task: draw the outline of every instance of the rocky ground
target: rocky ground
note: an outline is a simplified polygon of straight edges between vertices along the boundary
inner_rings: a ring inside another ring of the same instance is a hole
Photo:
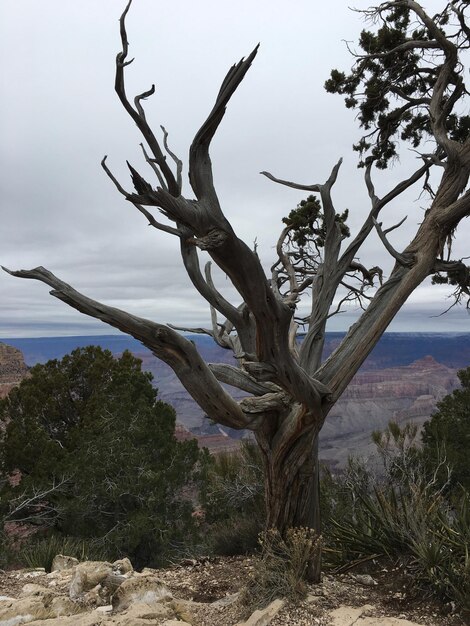
[[[54,571],[48,574],[42,570],[19,570],[0,573],[0,626],[18,626],[23,623],[32,626],[163,626],[231,626],[243,624],[247,626],[396,626],[463,626],[468,623],[463,616],[457,614],[452,605],[439,605],[411,588],[409,582],[402,578],[399,570],[377,566],[370,574],[325,575],[321,585],[310,587],[305,600],[292,604],[280,598],[263,611],[250,611],[239,601],[238,592],[249,580],[253,565],[253,559],[233,557],[187,561],[164,570],[146,570],[136,573],[127,559],[113,563],[76,563],[68,559],[57,560]]]

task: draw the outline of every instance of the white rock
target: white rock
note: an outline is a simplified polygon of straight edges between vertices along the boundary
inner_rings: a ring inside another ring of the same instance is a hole
[[[45,575],[45,570],[43,569],[39,569],[41,570],[36,570],[23,573],[23,574],[18,576],[19,579],[21,577],[26,578],[36,578]]]
[[[150,605],[166,601],[172,599],[172,594],[161,579],[153,574],[151,575],[136,575],[124,581],[115,592],[112,598],[112,603],[114,611],[121,611],[135,603],[144,603]]]
[[[359,583],[365,586],[374,586],[378,584],[370,575],[366,574],[355,574],[357,575],[352,575],[352,578]]]
[[[265,608],[261,610],[256,610],[249,618],[246,622],[240,622],[235,626],[265,626],[270,623],[277,614],[283,607],[286,601],[279,599],[277,599],[272,602]]]
[[[69,595],[72,600],[75,600],[83,596],[84,593],[94,588],[104,580],[108,575],[112,573],[112,565],[107,562],[86,561],[81,563],[76,567],[70,583]]]
[[[74,557],[69,556],[65,555],[59,554],[54,557],[52,564],[51,571],[59,571],[71,569],[76,566],[80,562]]]
[[[101,606],[96,608],[95,610],[100,613],[111,613],[113,609],[112,605],[104,605],[106,606]]]
[[[126,574],[134,572],[134,569],[130,560],[126,557],[115,561],[112,565],[113,572],[121,574]]]
[[[332,620],[332,626],[351,626],[354,624],[355,626],[362,622],[358,622],[359,619],[365,612],[375,608],[370,605],[365,605],[362,607],[356,608],[347,606],[343,606],[338,608],[334,610],[330,613],[330,617]]]
[[[46,587],[41,586],[34,583],[26,583],[23,587],[20,593],[20,597],[26,597],[30,596],[41,595],[48,591]]]
[[[0,620],[0,626],[18,626],[32,621],[35,617],[30,614],[26,614],[24,615],[18,615],[4,620]]]

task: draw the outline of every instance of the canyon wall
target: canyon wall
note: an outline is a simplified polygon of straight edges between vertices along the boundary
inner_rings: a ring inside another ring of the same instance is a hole
[[[19,384],[23,378],[27,375],[28,369],[25,363],[23,355],[21,351],[14,347],[0,342],[0,398],[5,397],[13,387]]]
[[[328,416],[321,434],[321,458],[333,466],[342,466],[352,454],[367,457],[375,451],[370,439],[372,430],[383,430],[391,419],[401,423],[411,421],[420,425],[431,416],[439,400],[458,386],[457,370],[470,365],[470,334],[454,334],[386,333]],[[28,365],[54,358],[59,358],[77,347],[94,344],[110,349],[115,355],[128,348],[143,361],[143,369],[151,371],[154,376],[160,399],[174,406],[181,428],[178,437],[186,437],[189,430],[211,449],[231,449],[243,433],[215,426],[205,419],[203,413],[179,382],[170,368],[156,358],[138,342],[124,335],[111,336],[47,338],[12,340],[12,344],[23,350]],[[4,394],[26,374],[26,367],[18,350],[0,343],[0,393]],[[234,363],[232,353],[216,346],[210,338],[202,336],[191,336],[206,361]],[[339,333],[332,333],[327,336],[325,355],[332,352],[343,336]],[[242,397],[241,391],[229,389],[237,397]]]

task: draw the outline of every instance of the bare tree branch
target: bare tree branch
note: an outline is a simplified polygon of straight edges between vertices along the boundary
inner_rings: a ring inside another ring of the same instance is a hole
[[[196,248],[188,243],[189,233],[187,237],[182,237],[180,246],[181,254],[184,265],[189,277],[199,293],[205,298],[208,303],[228,319],[229,319],[239,333],[240,339],[245,350],[249,351],[253,351],[253,334],[248,317],[241,314],[239,310],[227,301],[215,288],[212,282],[205,280],[201,272]]]
[[[117,54],[116,61],[115,90],[126,111],[134,121],[142,134],[154,156],[156,163],[160,169],[165,180],[169,193],[176,196],[179,195],[179,189],[175,178],[168,165],[157,140],[146,120],[139,100],[153,93],[154,87],[147,92],[138,96],[136,100],[137,110],[133,108],[128,99],[125,91],[124,68],[132,62],[126,61],[129,47],[125,23],[126,16],[133,0],[130,0],[120,18],[120,31],[122,47],[122,51]]]
[[[164,145],[165,149],[169,155],[175,163],[177,168],[177,184],[180,194],[182,190],[182,172],[183,164],[181,160],[171,151],[168,145],[168,133],[165,128],[162,124],[160,127],[162,129],[164,136]]]
[[[307,191],[319,192],[319,185],[305,185],[281,179],[275,177],[267,171],[263,171],[259,173],[276,183],[296,189]]]
[[[38,280],[53,288],[51,294],[81,312],[101,320],[138,339],[158,357],[170,366],[188,391],[210,418],[233,428],[250,428],[250,421],[242,412],[238,405],[219,384],[199,354],[193,343],[166,326],[127,313],[121,310],[93,300],[83,295],[42,267],[29,270],[12,271],[2,267],[5,271],[13,276]]]
[[[239,368],[228,364],[216,363],[209,363],[208,366],[218,380],[223,383],[230,385],[257,396],[261,396],[272,391],[275,386],[271,384],[261,384],[254,378]],[[278,387],[277,391],[281,391]]]
[[[380,199],[376,196],[370,175],[371,165],[366,169],[365,176],[366,185],[368,189],[372,204],[372,208],[369,214],[359,232],[340,257],[338,267],[338,272],[344,274],[355,258],[359,249],[374,227],[373,219],[377,218],[382,209],[394,199],[400,195],[425,175],[432,165],[430,162],[426,162],[408,178],[397,184],[393,189]]]
[[[151,167],[157,177],[160,185],[163,189],[168,190],[166,183],[159,169],[155,163],[155,159],[152,159],[148,154],[143,143],[140,143],[140,145],[144,155],[144,157],[147,162]]]
[[[42,526],[50,525],[54,524],[61,511],[56,506],[50,504],[48,499],[54,494],[63,491],[65,486],[70,482],[71,478],[64,476],[58,479],[54,477],[50,486],[42,489],[35,488],[30,492],[24,491],[19,495],[9,501],[9,509],[4,518],[4,521],[13,521],[20,523],[38,524]]]
[[[227,105],[231,97],[243,79],[257,53],[258,45],[250,55],[231,68],[223,81],[214,106],[207,119],[197,133],[190,148],[189,161],[189,175],[191,186],[198,200],[207,202],[215,215],[221,213],[220,207],[213,183],[212,168],[209,152],[210,143],[225,113]]]
[[[385,231],[383,231],[379,222],[373,218],[373,222],[379,236],[387,251],[395,258],[397,262],[404,266],[408,266],[413,263],[413,259],[412,255],[405,255],[398,252],[393,247],[387,239],[385,235],[389,232],[397,228],[405,221],[406,217],[395,225],[391,227]]]

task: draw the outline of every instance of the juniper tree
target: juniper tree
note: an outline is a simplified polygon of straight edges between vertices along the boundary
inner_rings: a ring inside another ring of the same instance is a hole
[[[116,57],[115,89],[122,104],[139,129],[145,142],[144,157],[156,176],[156,182],[149,182],[129,163],[134,190],[129,192],[115,177],[103,158],[102,166],[121,194],[145,216],[152,227],[178,238],[184,268],[195,288],[210,305],[212,326],[205,330],[221,347],[233,351],[238,366],[205,363],[192,342],[167,325],[143,319],[86,297],[42,267],[31,270],[11,271],[14,276],[37,279],[52,287],[51,294],[78,310],[134,336],[171,367],[189,393],[211,419],[223,425],[252,431],[261,451],[265,468],[266,524],[283,532],[289,527],[306,526],[320,531],[318,480],[318,436],[327,415],[408,297],[428,277],[453,284],[457,302],[469,295],[469,269],[462,260],[451,258],[447,244],[461,220],[470,214],[470,196],[467,187],[470,165],[469,117],[462,114],[467,96],[463,55],[468,48],[470,31],[466,19],[467,1],[457,0],[444,4],[441,12],[433,17],[414,0],[391,0],[364,12],[372,23],[371,30],[362,31],[350,74],[334,70],[326,84],[327,91],[346,95],[346,106],[357,110],[359,124],[365,133],[356,144],[371,205],[359,231],[349,234],[344,211],[336,211],[331,195],[342,161],[335,164],[326,182],[303,185],[261,172],[273,182],[306,192],[309,198],[287,217],[276,247],[277,255],[270,272],[265,272],[256,252],[238,237],[221,207],[214,183],[209,148],[230,100],[256,57],[257,48],[228,71],[207,119],[196,134],[189,150],[189,179],[193,197],[182,196],[182,163],[168,146],[166,129],[160,141],[147,122],[142,101],[154,93],[154,87],[130,100],[125,89],[125,71],[130,62],[125,22],[130,1],[120,19],[122,49]],[[424,216],[405,249],[396,250],[386,236],[396,226],[384,210],[416,183],[422,183],[430,199]],[[365,310],[329,358],[321,362],[327,320],[346,300],[357,300]],[[419,156],[419,166],[379,198],[373,183],[373,168],[387,168],[403,144],[410,144]],[[387,279],[378,266],[368,267],[357,260],[362,245],[375,230],[395,263]],[[215,288],[209,263],[201,270],[199,259],[201,249],[228,276],[240,298],[236,304],[229,301]],[[247,393],[243,400],[236,401],[220,383],[226,383]],[[319,579],[319,558],[310,566],[309,577]],[[308,299],[309,314],[298,318],[299,303]],[[300,323],[305,335],[301,345],[295,340]],[[157,220],[159,210],[173,225]]]
[[[0,434],[0,479],[19,470],[22,480],[16,485],[10,485],[7,479],[0,487],[0,500],[6,520],[36,525],[67,536],[94,540],[110,553],[125,553],[139,566],[161,564],[174,547],[190,536],[192,505],[186,492],[195,485],[199,453],[196,440],[179,442],[174,437],[175,413],[172,407],[159,400],[150,373],[141,371],[141,361],[126,351],[118,358],[95,345],[72,351],[61,359],[35,365],[28,376],[0,404],[0,423],[5,425]]]

